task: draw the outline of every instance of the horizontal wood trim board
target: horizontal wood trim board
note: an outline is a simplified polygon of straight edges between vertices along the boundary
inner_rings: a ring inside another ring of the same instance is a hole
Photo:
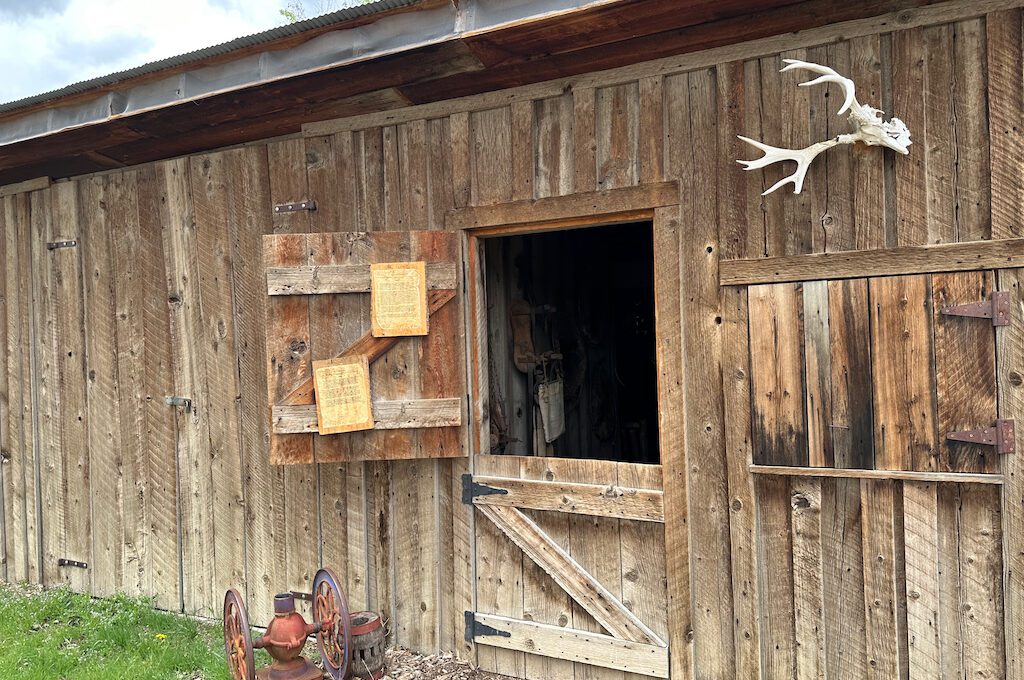
[[[447,116],[454,112],[472,112],[504,107],[516,102],[556,97],[571,91],[595,87],[609,87],[631,82],[646,76],[665,76],[712,67],[721,64],[772,55],[785,51],[825,45],[860,37],[979,17],[991,12],[1019,7],[1024,3],[1020,0],[955,0],[921,7],[908,8],[863,19],[857,19],[775,36],[598,71],[506,89],[395,109],[302,124],[302,136],[314,137],[370,128],[390,126],[417,120],[427,120]]]
[[[501,616],[476,613],[475,618],[478,623],[510,635],[474,635],[474,641],[479,644],[560,659],[660,678],[669,678],[668,649],[660,646],[624,641],[607,635]]]
[[[919,246],[813,254],[755,259],[723,260],[719,263],[721,285],[746,285],[928,273],[1024,267],[1024,239],[1005,239]]]
[[[44,189],[48,188],[51,184],[51,178],[45,176],[22,181],[8,185],[0,186],[0,197],[4,197],[21,193]]]
[[[370,264],[359,265],[332,265],[285,267],[270,267],[266,269],[268,296],[344,293],[370,293]],[[458,275],[456,263],[438,262],[426,264],[427,288],[433,290],[456,288]]]
[[[531,199],[487,206],[464,208],[451,211],[446,215],[446,227],[450,229],[468,229],[552,221],[652,209],[679,203],[679,187],[677,182],[669,181],[600,191],[579,193],[562,196]]]
[[[750,473],[765,475],[868,479],[877,480],[897,480],[931,482],[945,482],[1003,485],[1003,475],[998,474],[941,472],[868,469],[810,467],[761,465],[749,465]]]
[[[615,637],[633,642],[662,646],[667,644],[576,561],[556,542],[538,527],[534,521],[516,508],[499,506],[477,505],[477,510],[488,519],[530,559],[549,575],[574,601]]]
[[[379,401],[373,402],[374,430],[384,430],[460,426],[462,422],[462,400],[458,398],[446,398],[442,399],[430,399]],[[318,429],[316,406],[312,405],[275,405],[272,410],[273,430],[276,434],[316,433]]]
[[[473,480],[480,484],[507,491],[507,493],[486,494],[474,497],[474,504],[513,507],[633,520],[657,522],[664,522],[663,491],[592,484],[582,484],[481,476],[474,476]]]

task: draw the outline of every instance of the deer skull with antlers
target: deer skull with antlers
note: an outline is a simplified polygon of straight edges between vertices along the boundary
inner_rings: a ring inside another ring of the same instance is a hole
[[[870,106],[861,104],[856,100],[854,81],[839,74],[831,68],[814,63],[791,59],[783,59],[786,64],[781,72],[800,69],[820,74],[817,78],[799,85],[803,87],[832,82],[841,86],[845,94],[845,100],[837,115],[849,111],[848,119],[855,128],[854,132],[816,143],[804,149],[787,149],[770,146],[743,136],[738,137],[764,152],[764,157],[750,161],[737,160],[748,170],[760,169],[774,163],[788,160],[797,162],[797,170],[773,185],[761,195],[767,195],[789,182],[794,184],[794,193],[801,193],[804,179],[810,164],[816,156],[834,146],[859,142],[872,146],[884,146],[904,155],[908,154],[911,142],[909,128],[896,116],[887,122],[882,119],[883,112]]]

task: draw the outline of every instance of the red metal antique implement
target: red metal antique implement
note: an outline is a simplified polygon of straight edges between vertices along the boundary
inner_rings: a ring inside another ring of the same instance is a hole
[[[229,668],[234,680],[322,680],[323,671],[300,654],[309,635],[315,634],[324,669],[335,680],[346,677],[351,653],[350,620],[346,599],[340,589],[337,577],[328,569],[320,569],[314,578],[313,597],[313,623],[308,623],[295,608],[295,594],[285,593],[275,596],[274,617],[263,636],[253,640],[246,610],[240,594],[233,588],[226,593],[224,604],[224,631],[225,647]],[[255,670],[254,649],[265,649],[274,661],[269,667]]]

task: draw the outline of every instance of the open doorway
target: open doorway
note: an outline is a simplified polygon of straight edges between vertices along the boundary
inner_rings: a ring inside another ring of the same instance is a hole
[[[488,361],[490,424],[489,453],[496,454],[587,458],[643,463],[659,463],[658,419],[653,258],[653,227],[649,221],[618,225],[522,234],[484,240],[488,334]]]

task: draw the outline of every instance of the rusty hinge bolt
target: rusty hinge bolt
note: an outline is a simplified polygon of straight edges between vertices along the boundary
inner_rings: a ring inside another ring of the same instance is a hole
[[[963,304],[959,305],[945,306],[941,309],[941,313],[946,316],[955,316],[992,319],[992,326],[1006,326],[1010,324],[1011,312],[1010,296],[1008,291],[997,291],[992,293],[991,299],[986,301]]]
[[[1007,454],[1015,452],[1015,422],[1011,419],[999,419],[993,427],[970,430],[950,432],[945,436],[947,440],[991,446],[996,447],[996,452],[1000,454]]]

